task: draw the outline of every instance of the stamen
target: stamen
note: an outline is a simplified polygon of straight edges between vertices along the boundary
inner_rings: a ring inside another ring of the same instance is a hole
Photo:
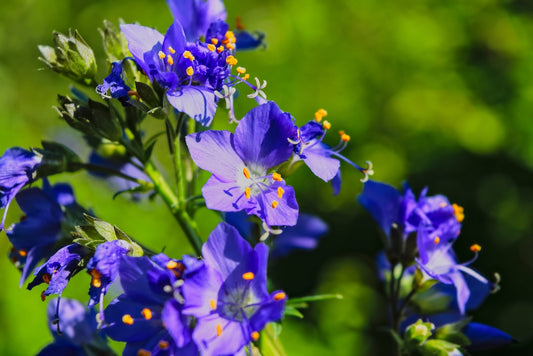
[[[237,67],[236,70],[239,74],[244,74],[246,72],[246,68],[242,67]]]
[[[221,46],[217,47],[217,52],[220,53],[224,50],[224,48],[221,44]]]
[[[276,293],[273,297],[273,298],[275,301],[279,301],[285,299],[287,297],[285,293],[283,292],[280,292]]]
[[[101,286],[101,280],[98,278],[94,278],[94,276],[91,282],[92,286],[94,286],[96,288],[100,288]]]
[[[276,181],[282,181],[282,177],[281,174],[280,174],[276,172],[275,171],[272,175],[272,179]]]
[[[209,301],[210,305],[210,306],[212,310],[216,310],[217,306],[216,301],[213,299],[212,299]]]
[[[174,63],[174,62],[173,58],[169,55],[167,57],[167,62],[169,65],[173,65]]]
[[[211,41],[212,44],[214,45],[218,44],[218,39],[216,38],[212,38]]]
[[[216,49],[215,45],[213,44],[208,44],[207,47],[209,51],[214,52]]]
[[[245,280],[253,280],[255,276],[253,272],[247,272],[243,274],[242,277]]]
[[[256,341],[258,340],[260,336],[259,332],[255,331],[254,330],[251,334],[251,336],[252,340]]]
[[[168,349],[169,345],[169,342],[164,340],[160,340],[162,341],[159,341],[158,345],[160,349],[164,350]]]
[[[345,133],[345,131],[343,130],[340,130],[338,133],[340,134],[338,135],[342,137]]]
[[[464,208],[454,203],[452,206],[454,210],[454,214],[457,220],[457,221],[461,223],[464,219],[465,215],[464,214]]]
[[[41,300],[44,302],[46,299],[45,291],[44,289],[41,293]]]
[[[42,279],[44,283],[49,284],[51,279],[51,275],[47,273],[45,273],[44,275],[43,273]]]
[[[145,349],[139,349],[137,353],[137,356],[151,356],[151,352]]]
[[[232,66],[236,65],[238,61],[234,56],[231,55],[226,58],[226,63]]]
[[[473,244],[470,248],[471,251],[476,253],[480,251],[481,250],[481,246],[478,244]]]
[[[436,237],[435,238],[433,242],[435,243],[433,244],[438,244],[440,242],[440,238],[438,236]]]
[[[277,207],[279,204],[279,202],[274,200],[271,205],[273,209],[277,208]]]
[[[322,125],[325,130],[329,130],[331,127],[331,123],[329,121],[325,120],[324,119],[323,125]]]
[[[244,194],[245,194],[246,199],[248,199],[249,200],[251,196],[251,189],[250,187],[246,187],[245,190]]]
[[[132,325],[134,322],[133,318],[129,314],[125,314],[124,316],[123,314],[122,321],[123,323],[128,325]]]
[[[27,255],[27,251],[25,250],[19,250],[18,253],[21,257],[25,257]]]
[[[150,309],[146,308],[145,308],[143,309],[142,309],[141,313],[146,320],[150,320],[152,317],[152,311]]]
[[[314,115],[316,123],[317,122],[321,122],[323,118],[327,116],[327,111],[323,109],[319,109]]]
[[[249,74],[245,74],[242,78],[244,80],[245,80],[249,79],[250,75]]]
[[[178,267],[178,263],[176,261],[172,260],[171,260],[167,262],[166,267],[168,269],[173,269],[177,267]]]
[[[186,51],[183,53],[183,57],[190,60],[191,61],[193,61],[195,58],[190,51]]]
[[[251,175],[250,177],[250,173],[247,167],[244,167],[243,169],[243,173],[246,178],[249,179],[250,179]]]
[[[222,326],[219,324],[217,324],[216,327],[216,336],[219,337],[222,333]]]
[[[165,52],[160,51],[159,50],[158,55],[160,59],[163,59],[167,56],[163,53]]]
[[[281,199],[285,191],[284,190],[282,187],[278,187],[277,190],[278,198]]]
[[[170,46],[169,45],[168,49],[171,54],[174,54],[176,51]]]
[[[230,43],[229,43],[226,45],[227,49],[231,50],[235,49],[235,48],[234,44]]]
[[[186,70],[186,72],[188,76],[192,76],[194,74],[194,70],[190,65]]]
[[[349,135],[345,134],[341,135],[341,140],[345,142],[349,142],[351,138]]]

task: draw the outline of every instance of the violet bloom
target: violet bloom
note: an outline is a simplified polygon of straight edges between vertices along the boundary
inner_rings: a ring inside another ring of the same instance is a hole
[[[167,3],[174,19],[181,23],[187,40],[192,42],[198,40],[200,37],[205,35],[210,25],[218,20],[226,20],[227,14],[222,0],[167,0]]]
[[[4,224],[10,203],[20,190],[27,184],[31,183],[35,180],[36,170],[41,165],[42,157],[32,152],[19,147],[14,147],[6,150],[0,158],[0,208],[5,208],[3,216],[0,222],[0,231],[4,229]]]
[[[121,256],[125,255],[129,252],[131,248],[129,243],[123,240],[115,240],[111,241],[107,241],[97,246],[94,256],[89,261],[87,265],[87,271],[91,276],[91,286],[89,290],[89,294],[91,298],[89,302],[89,308],[100,302],[102,308],[103,308],[102,303],[103,296],[107,293],[108,287],[116,280],[118,273],[118,264]]]
[[[42,292],[41,296],[43,299],[50,294],[61,294],[66,287],[71,277],[75,274],[83,269],[80,264],[81,260],[89,256],[89,250],[83,246],[76,244],[71,244],[60,249],[53,255],[44,264],[37,268],[34,272],[35,277],[33,281],[29,283],[27,288],[30,290],[43,283],[49,284],[46,290]]]
[[[179,280],[184,267],[181,262],[158,255],[156,264],[147,257],[134,257],[126,256],[122,257],[119,263],[119,272],[120,280],[124,293],[109,304],[104,312],[106,324],[104,331],[111,339],[127,343],[123,355],[129,356],[148,355],[169,355],[198,356],[197,346],[192,342],[188,318],[182,314],[182,299]],[[164,267],[157,265],[167,259]]]
[[[345,149],[350,140],[350,136],[341,131],[339,144],[335,147],[331,147],[322,142],[331,125],[328,121],[322,121],[323,116],[327,115],[326,111],[322,109],[315,113],[316,121],[310,121],[299,129],[296,136],[291,138],[290,142],[294,144],[294,149],[295,155],[292,162],[302,160],[316,176],[327,182],[331,181],[334,191],[334,195],[338,194],[341,185],[340,168],[340,160],[344,161],[364,174],[364,178],[360,181],[367,182],[368,176],[373,174],[371,163],[367,162],[369,166],[366,170],[359,166],[339,153]]]
[[[251,109],[238,124],[233,135],[230,131],[216,131],[212,130],[191,134],[186,137],[186,142],[194,162],[201,168],[213,174],[201,190],[209,209],[230,212],[245,210],[247,214],[258,215],[268,226],[281,225],[295,225],[298,217],[298,208],[293,188],[286,185],[280,174],[273,172],[274,167],[284,162],[292,155],[292,145],[288,141],[296,129],[289,114],[282,112],[273,101]]]
[[[19,193],[16,198],[19,207],[25,214],[19,223],[12,225],[6,232],[8,238],[13,245],[10,257],[17,267],[23,269],[20,281],[21,286],[39,261],[50,256],[56,252],[56,244],[62,236],[62,223],[66,217],[61,207],[70,207],[76,205],[72,189],[68,184],[57,184],[51,187],[46,179],[43,182],[43,188],[29,188]]]
[[[175,21],[169,28],[165,36],[153,29],[135,24],[125,24],[120,26],[128,42],[128,47],[135,60],[152,82],[156,81],[162,88],[166,89],[166,96],[169,102],[175,109],[188,115],[205,126],[210,125],[216,110],[216,100],[214,92],[222,89],[223,83],[230,74],[230,67],[238,61],[231,55],[234,46],[235,38],[230,31],[225,32],[225,39],[219,42],[218,38],[206,38],[206,42],[187,43],[181,22]]]
[[[220,223],[211,234],[202,249],[204,264],[190,271],[186,269],[183,293],[185,300],[183,313],[198,318],[193,334],[193,338],[204,356],[219,355],[246,355],[245,346],[258,339],[261,331],[267,323],[281,320],[287,296],[284,292],[278,291],[268,294],[266,286],[266,274],[268,254],[268,247],[262,243],[257,244],[254,249],[241,237],[236,229],[225,223]]]
[[[43,348],[38,354],[38,356],[51,356],[64,355],[81,356],[98,354],[99,355],[113,355],[115,354],[108,346],[105,340],[97,330],[96,313],[91,309],[86,309],[78,300],[62,298],[60,303],[60,298],[55,298],[48,303],[47,310],[48,327],[54,339],[52,343]]]
[[[127,105],[126,103],[129,98],[128,93],[130,90],[129,86],[127,86],[123,79],[123,69],[122,60],[117,62],[113,62],[111,72],[104,80],[102,84],[96,87],[96,92],[102,96],[102,98],[111,98],[118,99],[123,105]],[[109,90],[109,96],[107,93]]]

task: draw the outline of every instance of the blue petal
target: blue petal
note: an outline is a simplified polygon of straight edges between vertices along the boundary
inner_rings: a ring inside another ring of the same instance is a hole
[[[167,93],[167,98],[170,104],[180,112],[183,112],[204,126],[209,126],[214,118],[217,106],[214,93],[210,90],[205,88],[193,86],[187,86],[176,89],[178,90],[169,90]]]
[[[161,45],[164,39],[164,36],[156,30],[151,28],[135,24],[122,24],[120,27],[128,42],[128,48],[138,64],[148,75],[149,69],[145,62],[144,57],[145,53],[153,51],[154,47],[159,43]]]
[[[166,0],[174,19],[181,23],[184,29],[186,36],[189,41],[193,42],[199,39],[199,37],[205,35],[209,25],[217,20],[225,20],[227,15],[223,2],[219,0]]]
[[[467,348],[473,351],[478,351],[491,349],[499,347],[515,342],[515,340],[508,334],[496,328],[478,323],[472,322],[467,325],[463,331],[469,339],[471,343]]]
[[[175,56],[176,62],[180,58],[183,52],[187,43],[185,36],[184,31],[180,23],[175,20],[171,26],[168,29],[164,37],[162,49],[164,53],[169,53],[169,46],[176,52]]]
[[[364,184],[363,192],[358,197],[359,202],[372,216],[378,223],[385,234],[389,235],[391,226],[394,222],[399,223],[398,219],[401,197],[399,191],[390,185],[370,180]]]

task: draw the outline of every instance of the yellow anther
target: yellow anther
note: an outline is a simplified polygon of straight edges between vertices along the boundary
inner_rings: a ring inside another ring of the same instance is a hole
[[[435,243],[433,244],[438,244],[440,242],[440,238],[438,236],[436,237],[435,238],[433,242]]]
[[[183,57],[192,61],[195,59],[195,58],[190,51],[186,51],[183,53]]]
[[[250,199],[251,195],[251,189],[250,187],[246,187],[244,192],[246,199]]]
[[[271,206],[273,209],[277,208],[277,207],[279,204],[279,202],[274,200],[271,205]]]
[[[245,74],[242,78],[244,80],[245,80],[249,79],[250,75],[249,74]]]
[[[160,340],[162,341],[159,341],[158,345],[160,349],[164,350],[168,349],[169,345],[169,342],[164,340]]]
[[[235,39],[235,35],[234,35],[233,31],[229,30],[225,33],[225,38],[228,39]]]
[[[212,310],[216,310],[217,306],[217,304],[215,300],[213,299],[212,299],[209,301],[210,305],[210,306]]]
[[[479,252],[481,250],[481,246],[479,244],[475,244],[471,246],[470,249],[473,252]]]
[[[275,171],[272,175],[272,179],[276,181],[282,181],[282,177],[281,174],[280,174],[276,172]]]
[[[166,268],[169,269],[173,269],[177,267],[178,267],[178,262],[177,262],[173,260],[169,260],[166,265]]]
[[[452,206],[454,210],[454,214],[457,220],[457,221],[461,223],[464,219],[465,217],[464,212],[464,208],[454,203]]]
[[[97,278],[93,278],[91,282],[92,286],[94,286],[96,288],[100,288],[101,286],[101,280]]]
[[[145,349],[139,349],[137,353],[137,356],[151,356],[151,352]]]
[[[216,327],[216,336],[219,337],[222,333],[222,326],[219,324],[217,324]]]
[[[242,67],[237,67],[236,70],[239,74],[244,74],[246,72],[246,68]]]
[[[320,122],[321,122],[323,118],[327,116],[327,111],[323,109],[319,109],[314,115],[315,119],[315,121]]]
[[[250,173],[247,167],[244,167],[243,169],[243,173],[246,178],[249,179],[250,179],[251,175],[250,177]]]
[[[216,38],[212,38],[211,41],[212,44],[214,45],[218,44],[218,39]]]
[[[277,190],[278,198],[281,199],[285,191],[284,190],[282,187],[278,187]]]
[[[329,130],[331,127],[331,123],[329,121],[325,120],[324,119],[323,125],[322,125],[324,129]]]
[[[279,292],[275,294],[274,294],[273,298],[275,301],[279,301],[284,299],[286,298],[286,294],[283,292]]]
[[[222,46],[217,47],[217,52],[219,53],[223,51],[224,49],[225,48],[221,45]]]
[[[160,51],[159,50],[158,55],[160,59],[163,59],[167,56],[163,53],[165,52]]]
[[[247,272],[243,274],[242,277],[245,280],[253,280],[255,276],[253,272]]]
[[[123,314],[122,321],[123,323],[128,325],[132,325],[134,323],[134,319],[129,314],[125,314],[124,316]]]
[[[176,51],[170,46],[169,45],[168,49],[171,54],[174,54]]]
[[[167,57],[167,62],[169,65],[173,65],[174,63],[174,62],[173,58],[169,55]]]
[[[229,42],[226,46],[228,50],[232,50],[236,48],[235,47],[234,44],[230,43]]]
[[[186,72],[188,76],[192,76],[194,74],[194,70],[190,65],[186,70]]]
[[[97,269],[93,269],[90,271],[90,275],[92,276],[91,284],[96,288],[100,288],[101,286],[101,281],[100,276],[101,278],[101,274]]]
[[[208,44],[207,47],[209,51],[214,52],[216,50],[216,46],[213,44]]]
[[[25,250],[19,250],[18,253],[21,257],[25,257],[27,255],[27,251]]]
[[[150,320],[152,317],[152,311],[150,309],[146,308],[145,308],[143,309],[142,309],[141,313],[146,320]]]
[[[51,279],[51,275],[47,273],[46,273],[42,275],[42,279],[44,283],[49,284]]]
[[[341,136],[341,140],[345,142],[349,142],[351,138],[348,134],[344,134]]]
[[[342,136],[346,133],[345,132],[344,130],[340,130],[339,132],[339,136],[343,137]]]
[[[253,341],[257,341],[258,340],[260,336],[259,332],[255,331],[254,331],[251,333],[251,337]]]
[[[238,61],[234,56],[231,55],[226,58],[227,65],[228,64],[232,66],[236,65]]]

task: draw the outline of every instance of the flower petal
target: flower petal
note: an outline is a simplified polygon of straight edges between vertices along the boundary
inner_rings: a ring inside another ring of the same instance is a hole
[[[215,101],[215,96],[213,91],[201,87],[191,86],[185,86],[172,91],[171,89],[167,93],[167,98],[170,104],[180,112],[183,112],[204,126],[209,126],[213,119],[216,111],[217,105]]]
[[[149,69],[146,64],[144,58],[144,54],[153,50],[154,46],[158,44],[162,44],[164,40],[164,36],[156,30],[148,27],[135,24],[121,24],[120,29],[124,34],[128,43],[128,48],[138,64],[148,75]]]

